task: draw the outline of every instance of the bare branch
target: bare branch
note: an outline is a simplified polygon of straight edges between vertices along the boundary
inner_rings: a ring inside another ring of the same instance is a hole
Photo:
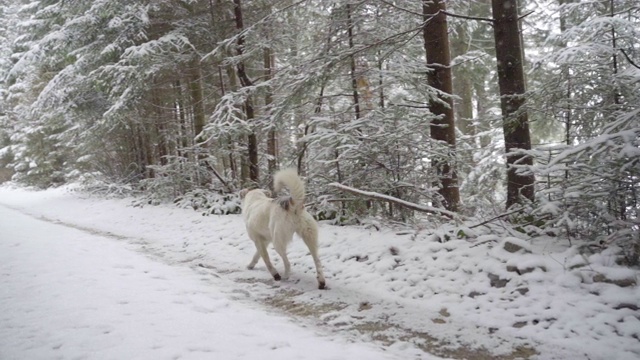
[[[640,69],[640,66],[639,66],[633,61],[632,60],[629,56],[624,50],[625,49],[619,49],[625,57],[629,63],[633,66],[638,69]]]
[[[479,21],[494,22],[494,19],[490,18],[476,17],[456,14],[441,10],[436,13],[430,16],[433,17],[439,13],[443,13],[448,16],[465,19]],[[387,5],[395,9],[414,15],[421,17],[425,15],[425,14],[400,7],[388,1],[381,0],[382,3]]]
[[[388,1],[382,0],[381,1],[382,3],[398,10],[414,15],[421,17],[424,15],[420,12],[417,12],[407,9],[400,7]]]
[[[519,21],[528,16],[534,13],[536,11],[531,11],[518,17],[518,21]]]
[[[482,226],[487,224],[498,219],[517,213],[522,211],[525,208],[519,208],[517,209],[509,212],[503,213],[495,217],[489,219],[480,223],[470,226],[469,225],[469,229]]]
[[[447,11],[439,11],[450,17],[460,18],[469,20],[482,21],[488,22],[492,23],[495,22],[495,19],[491,18],[476,17],[472,16],[462,15],[451,13]],[[434,14],[434,16],[436,15],[438,14]]]

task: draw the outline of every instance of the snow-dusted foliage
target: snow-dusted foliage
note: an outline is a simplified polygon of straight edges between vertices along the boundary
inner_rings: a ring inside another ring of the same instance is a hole
[[[227,39],[206,57],[225,57],[226,70],[219,73],[233,85],[220,99],[205,130],[211,142],[225,142],[223,159],[241,158],[245,146],[237,141],[252,132],[264,136],[272,129],[277,130],[280,149],[277,161],[284,166],[294,166],[309,179],[312,198],[332,192],[326,185],[335,181],[366,190],[374,191],[417,202],[439,203],[436,180],[430,158],[446,154],[444,146],[429,139],[429,125],[433,117],[426,105],[437,93],[426,84],[427,67],[424,54],[418,4],[409,2],[402,4],[416,13],[410,16],[394,7],[375,2],[349,7],[348,2],[317,2],[316,6],[300,7],[264,14],[262,19],[239,35]],[[406,219],[409,213],[388,204],[370,203],[357,199],[349,199],[336,192],[329,203],[318,199],[315,206],[320,217],[333,217],[342,212],[345,220],[366,212],[383,214]],[[243,83],[232,70],[240,64],[261,64],[265,46],[277,49],[275,73],[271,78],[261,77],[255,72],[249,74],[255,77],[250,85]],[[263,108],[255,118],[249,119],[243,109],[248,101]],[[274,27],[289,29],[307,28],[305,32],[274,32]],[[244,42],[243,55],[238,55],[237,44],[241,35]],[[270,179],[264,175],[262,182],[266,186]],[[273,155],[267,152],[265,161]]]
[[[318,218],[353,224],[370,216],[408,222],[424,220],[420,215],[391,201],[371,200],[345,193],[328,185],[335,182],[357,189],[423,205],[442,207],[434,161],[445,157],[456,166],[461,197],[460,214],[484,220],[502,215],[506,195],[504,143],[490,5],[482,1],[447,1],[449,24],[457,134],[457,151],[431,138],[430,127],[434,118],[428,104],[439,95],[427,83],[427,75],[436,65],[426,63],[421,2],[411,1],[199,1],[0,1],[0,75],[0,180],[12,174],[14,180],[45,187],[80,178],[107,192],[143,191],[147,202],[176,201],[179,205],[215,213],[236,212],[234,191],[249,186],[270,187],[271,173],[279,167],[296,167],[308,182],[309,202]],[[537,200],[515,217],[521,227],[545,225],[547,233],[577,241],[625,242],[624,250],[637,245],[638,137],[640,38],[637,6],[633,0],[588,2],[546,0],[542,2],[520,1],[527,76],[526,110],[531,123],[535,165],[522,171],[535,171]]]
[[[540,60],[552,76],[542,89],[533,90],[547,105],[541,108],[550,118],[563,126],[559,128],[564,144],[542,147],[537,155],[539,161],[535,169],[541,183],[535,215],[543,218],[546,229],[572,240],[584,240],[605,247],[614,244],[622,247],[626,261],[637,266],[640,253],[639,193],[640,187],[640,72],[636,59],[640,49],[640,31],[637,9],[633,11],[635,2],[622,1],[613,3],[593,2],[588,4],[568,3],[558,8],[558,16],[562,18],[563,30],[548,37],[548,44],[555,48]]]

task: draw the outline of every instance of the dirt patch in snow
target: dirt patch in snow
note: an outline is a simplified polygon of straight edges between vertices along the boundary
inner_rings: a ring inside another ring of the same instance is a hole
[[[485,348],[476,348],[465,346],[456,346],[442,341],[425,332],[415,331],[404,327],[394,322],[389,318],[379,321],[367,321],[364,316],[360,318],[352,315],[350,323],[331,321],[336,319],[336,313],[348,308],[348,303],[329,303],[313,304],[306,302],[295,301],[295,297],[303,294],[300,290],[285,289],[276,292],[272,297],[262,299],[263,303],[293,316],[309,318],[316,322],[320,326],[325,327],[330,326],[339,328],[343,330],[354,331],[386,346],[390,346],[399,341],[415,344],[418,348],[427,353],[438,356],[455,359],[482,360],[503,360],[528,359],[538,354],[534,348],[523,346],[516,347],[510,354],[495,355]],[[445,318],[449,316],[447,309],[442,309],[440,315]],[[255,279],[243,279],[247,282],[262,282]],[[360,307],[366,310],[369,304],[360,304]],[[435,320],[436,324],[441,323]]]

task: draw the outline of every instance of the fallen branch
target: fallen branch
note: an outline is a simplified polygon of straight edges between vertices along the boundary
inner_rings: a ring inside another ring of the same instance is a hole
[[[505,213],[503,213],[499,215],[482,222],[468,227],[470,229],[485,225],[498,219],[517,213],[522,211],[525,208],[518,208],[518,209]]]
[[[365,191],[353,188],[337,183],[330,183],[329,186],[332,186],[344,191],[374,199],[391,202],[397,205],[413,210],[421,212],[444,215],[449,218],[458,218],[458,214],[444,209],[440,209],[428,206],[421,205],[409,202],[390,196],[374,192]]]
[[[211,163],[207,160],[205,160],[205,164],[208,169],[212,172],[225,187],[229,192],[234,192],[234,191],[233,187],[228,184],[219,173]]]

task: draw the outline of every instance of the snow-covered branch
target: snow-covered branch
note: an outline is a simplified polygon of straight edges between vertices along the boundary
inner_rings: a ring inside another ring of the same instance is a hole
[[[364,191],[333,182],[327,185],[335,187],[343,191],[379,200],[392,202],[393,203],[407,208],[416,211],[443,215],[449,218],[457,218],[459,214],[443,209],[439,209],[434,207],[416,204],[387,195],[382,194],[375,192]]]

